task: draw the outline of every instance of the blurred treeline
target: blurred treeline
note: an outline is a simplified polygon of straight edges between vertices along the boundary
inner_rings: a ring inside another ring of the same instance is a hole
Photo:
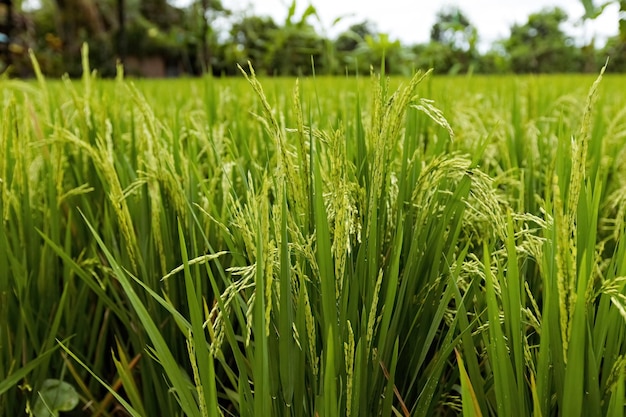
[[[117,60],[124,62],[127,74],[145,76],[197,75],[209,71],[217,75],[237,74],[237,64],[244,65],[250,60],[258,73],[270,75],[306,75],[312,73],[314,64],[316,74],[368,73],[372,65],[378,69],[383,62],[388,74],[407,74],[418,68],[434,68],[436,73],[532,73],[597,72],[607,57],[611,57],[610,71],[621,72],[626,70],[626,21],[615,22],[616,36],[605,40],[590,40],[584,43],[567,35],[562,26],[573,19],[560,8],[546,8],[528,16],[526,23],[511,26],[508,38],[497,41],[486,51],[479,49],[480,31],[459,8],[444,8],[437,14],[429,43],[406,45],[384,33],[380,33],[371,21],[357,22],[337,36],[328,36],[332,28],[322,26],[314,5],[298,14],[295,1],[290,5],[286,19],[280,23],[269,17],[231,11],[219,0],[193,0],[183,7],[166,0],[42,0],[34,3],[23,0],[12,0],[11,57],[11,74],[25,77],[32,73],[28,48],[35,52],[44,73],[51,76],[64,74],[77,75],[80,71],[80,45],[89,42],[91,65],[104,76],[114,75]],[[602,11],[588,8],[589,16]],[[626,1],[621,0],[622,10],[626,10]]]

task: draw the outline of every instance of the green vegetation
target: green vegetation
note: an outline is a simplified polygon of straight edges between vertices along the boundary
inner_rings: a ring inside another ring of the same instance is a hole
[[[0,123],[0,415],[23,415],[26,407],[37,415],[121,415],[124,408],[132,416],[360,416],[365,415],[464,416],[623,416],[625,400],[626,228],[626,119],[623,77],[608,76],[599,83],[589,76],[479,77],[434,78],[421,72],[410,78],[256,78],[249,68],[246,78],[152,81],[98,80],[83,60],[83,80],[25,82],[2,79],[3,114]]]
[[[260,75],[311,75],[311,58],[315,61],[317,74],[331,75],[360,74],[367,77],[371,66],[377,67],[384,57],[388,74],[409,76],[414,70],[432,68],[439,74],[492,73],[596,73],[609,56],[612,60],[609,72],[626,72],[626,0],[595,3],[591,0],[581,0],[585,16],[570,16],[558,7],[546,7],[532,12],[525,23],[513,24],[503,39],[491,40],[485,51],[481,30],[459,7],[444,7],[436,14],[429,40],[421,44],[405,45],[387,33],[381,33],[373,22],[355,20],[349,16],[337,16],[333,23],[322,23],[318,12],[329,12],[316,9],[314,0],[300,13],[302,1],[284,2],[287,8],[285,21],[274,21],[271,17],[254,15],[254,10],[236,11],[228,9],[231,4],[216,0],[173,1],[168,0],[43,0],[35,3],[18,0],[4,0],[14,4],[10,29],[3,28],[0,6],[0,32],[10,35],[9,55],[5,57],[0,48],[0,72],[6,57],[11,59],[11,75],[20,77],[33,76],[27,50],[32,49],[37,53],[43,73],[55,77],[66,73],[79,78],[81,71],[80,46],[87,41],[94,51],[90,60],[103,76],[115,77],[117,59],[125,62],[127,75],[156,76],[198,75],[208,72],[218,75],[239,75],[237,65],[245,66],[250,60]],[[598,17],[609,3],[619,3],[621,14],[614,24],[614,35],[609,39],[574,39],[566,33],[565,27]],[[337,25],[345,27],[343,32],[331,35]],[[406,12],[420,14],[419,9]]]

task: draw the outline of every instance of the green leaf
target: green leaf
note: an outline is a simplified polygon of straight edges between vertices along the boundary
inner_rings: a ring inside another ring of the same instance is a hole
[[[40,355],[39,357],[29,362],[24,366],[0,382],[0,395],[4,394],[7,391],[17,384],[21,379],[26,377],[32,370],[36,368],[49,358],[48,356],[57,349],[53,348]]]
[[[328,333],[326,349],[325,364],[323,379],[324,390],[323,401],[324,417],[335,417],[339,415],[338,409],[339,409],[336,380],[335,355],[333,344],[334,340],[333,330],[333,326],[328,326]]]
[[[121,381],[122,381],[124,389],[128,397],[130,402],[137,411],[142,415],[146,415],[144,408],[143,401],[135,380],[133,376],[133,369],[128,360],[127,354],[117,339],[116,342],[119,359],[118,360],[113,353],[112,358],[117,370]]]
[[[296,7],[297,5],[296,0],[293,0],[291,4],[288,9],[288,13],[285,22],[285,26],[291,26],[292,24],[292,19],[295,15]]]
[[[488,331],[489,337],[487,348],[490,364],[493,369],[494,379],[494,387],[498,412],[499,415],[513,415],[513,410],[518,411],[520,406],[517,401],[514,374],[508,350],[507,342],[500,324],[500,307],[497,300],[495,289],[495,283],[496,277],[494,277],[491,268],[491,257],[489,248],[485,242],[483,248],[484,252],[485,290],[489,323]]]
[[[203,325],[203,312],[200,298],[196,291],[192,277],[188,255],[181,223],[179,220],[178,225],[181,254],[183,261],[185,285],[192,328],[192,338],[189,342],[194,344],[195,359],[190,351],[190,361],[197,361],[199,384],[201,385],[199,393],[205,394],[203,397],[199,395],[199,403],[200,409],[205,411],[207,417],[218,417],[218,406],[214,366],[213,359],[210,355]]]
[[[463,411],[463,417],[482,417],[482,413],[476,395],[460,354],[456,348],[455,353],[458,363],[461,381],[461,392]]]
[[[168,344],[151,315],[131,284],[128,274],[123,269],[104,243],[98,233],[91,224],[81,212],[86,223],[91,232],[111,266],[114,273],[122,287],[154,346],[154,350],[168,378],[171,382],[180,406],[187,415],[194,416],[200,415],[196,402],[192,394],[189,390],[189,385],[185,374],[180,369],[175,357],[170,349]]]
[[[624,415],[624,399],[626,395],[625,388],[625,373],[623,367],[619,373],[618,381],[613,390],[610,400],[609,404],[609,408],[607,414],[608,417],[620,417]]]
[[[297,367],[297,361],[294,352],[296,349],[292,334],[293,318],[293,314],[291,278],[291,266],[289,256],[288,242],[287,219],[288,218],[286,193],[283,192],[283,196],[281,208],[280,249],[280,294],[281,304],[279,312],[279,351],[281,362],[285,361],[285,366],[280,366],[280,378],[283,389],[283,395],[285,403],[288,407],[292,405],[293,399],[295,379],[295,374]]]
[[[93,372],[87,365],[83,362],[60,341],[57,341],[61,348],[80,365],[90,373],[100,384],[106,388],[109,392],[124,408],[132,417],[141,417],[141,415],[122,397],[110,386]]]
[[[572,318],[571,323],[572,329],[569,344],[567,365],[565,371],[565,381],[563,395],[563,415],[568,416],[580,416],[584,415],[583,410],[584,402],[587,398],[585,391],[585,370],[586,366],[585,355],[587,342],[586,337],[587,333],[586,324],[587,315],[585,303],[585,293],[586,285],[580,284],[583,280],[579,279],[576,302],[573,306]],[[586,269],[586,259],[583,258],[580,269],[582,275]]]
[[[33,413],[35,417],[59,417],[59,411],[71,411],[78,405],[80,397],[73,386],[63,381],[55,379],[46,379],[38,392],[38,396],[33,409]]]
[[[304,12],[300,20],[299,25],[304,25],[309,16],[314,16],[318,17],[317,11],[316,9],[313,5],[309,5],[305,11]]]
[[[585,14],[583,15],[583,19],[595,19],[601,15],[607,6],[613,3],[613,1],[608,1],[598,6],[594,4],[593,0],[581,0],[581,4],[582,3],[585,10]]]

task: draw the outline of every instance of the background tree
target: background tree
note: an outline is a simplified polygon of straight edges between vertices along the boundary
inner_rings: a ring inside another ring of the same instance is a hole
[[[431,29],[430,44],[419,46],[413,49],[417,54],[419,67],[431,66],[439,73],[450,73],[467,72],[477,63],[479,56],[477,48],[478,40],[478,31],[459,7],[447,7],[437,12],[435,22]]]
[[[199,53],[200,63],[204,73],[214,64],[211,58],[211,43],[217,49],[216,35],[211,24],[219,15],[229,15],[230,11],[223,6],[221,0],[197,0],[195,10],[198,10],[200,14],[199,23],[199,29],[200,48]]]
[[[594,19],[600,16],[608,5],[617,3],[619,7],[618,34],[608,39],[600,57],[601,62],[605,60],[607,56],[610,57],[610,63],[607,70],[614,72],[622,72],[626,71],[626,0],[615,0],[607,1],[599,5],[595,4],[593,0],[580,0],[585,9],[584,19]]]
[[[104,24],[99,10],[93,0],[55,0],[57,11],[57,32],[63,43],[63,51],[66,59],[71,62],[71,56],[77,54],[83,41],[90,40],[104,46],[108,45],[104,29]]]
[[[324,72],[322,55],[325,43],[308,20],[314,17],[319,20],[315,7],[309,5],[298,19],[296,16],[296,1],[293,0],[290,6],[283,26],[274,31],[272,42],[267,54],[268,68],[274,75],[307,75],[312,73],[312,59],[315,64],[316,70],[320,73]]]
[[[433,68],[436,74],[453,74],[458,73],[461,69],[459,65],[454,65],[457,63],[454,51],[444,44],[437,42],[431,42],[424,44],[420,44],[412,46],[412,51],[415,57],[415,63],[417,67],[425,70],[428,69]]]
[[[378,68],[384,58],[386,71],[391,74],[409,73],[415,68],[434,68],[437,73],[451,74],[474,71],[483,73],[522,72],[565,72],[582,71],[595,72],[608,54],[611,58],[610,71],[626,71],[626,0],[610,0],[597,7],[592,0],[581,0],[586,10],[585,19],[597,16],[607,4],[619,3],[622,12],[619,23],[620,33],[599,50],[593,42],[578,48],[560,27],[568,18],[561,9],[547,9],[529,16],[527,23],[512,26],[509,38],[501,41],[483,55],[478,50],[478,30],[458,7],[443,8],[437,13],[429,42],[409,47],[377,31],[375,25],[368,21],[355,23],[333,40],[321,23],[316,8],[310,5],[302,14],[296,14],[296,0],[291,1],[286,20],[278,23],[269,18],[246,14],[232,16],[219,0],[191,0],[186,7],[177,7],[174,0],[41,0],[35,10],[23,11],[21,0],[14,0],[20,28],[14,33],[24,51],[33,47],[45,73],[58,76],[66,72],[73,76],[80,73],[80,45],[87,40],[90,45],[92,66],[105,76],[115,74],[115,59],[133,58],[137,75],[142,75],[141,62],[158,58],[171,73],[200,74],[212,67],[214,74],[237,74],[236,65],[251,60],[259,72],[274,75],[306,75],[311,73],[311,57],[319,74],[344,74],[346,70],[368,73],[371,65]],[[29,69],[30,65],[27,53],[15,60],[15,68]],[[333,26],[343,18],[337,18]]]
[[[232,42],[241,55],[244,60],[250,60],[254,66],[256,71],[260,73],[271,73],[271,68],[268,66],[267,57],[274,41],[274,36],[279,29],[278,26],[271,17],[245,16],[234,23],[230,32]]]
[[[401,74],[406,75],[412,70],[411,65],[411,58],[403,47],[399,40],[392,40],[388,34],[384,33],[378,33],[373,35],[369,34],[365,35],[364,40],[355,51],[355,56],[359,64],[359,72],[364,73],[368,73],[371,67],[382,70],[380,66],[384,65],[384,71],[388,74]]]
[[[123,62],[126,56],[127,47],[126,38],[126,0],[116,0],[117,15],[118,27],[115,40],[117,52],[119,59]]]
[[[621,73],[626,72],[626,41],[622,39],[620,35],[618,35],[608,39],[604,47],[599,55],[599,61],[596,65],[605,64],[607,57],[609,60],[609,64],[606,71],[613,72],[619,72]]]
[[[568,17],[566,12],[558,7],[531,14],[524,25],[512,25],[510,38],[504,41],[505,50],[509,54],[512,71],[519,73],[539,73],[576,72],[582,69],[582,61],[580,50],[575,47],[572,39],[563,32],[561,25],[566,22]]]
[[[358,71],[358,61],[356,52],[359,46],[363,45],[367,36],[374,37],[377,31],[376,26],[373,22],[366,20],[362,21],[362,22],[351,25],[348,29],[340,34],[337,38],[334,46],[339,64],[340,71],[346,71],[350,72],[356,70]],[[362,64],[360,68],[364,68]]]
[[[37,51],[42,69],[48,73],[60,75],[65,72],[76,75],[80,70],[80,59],[75,59],[79,54],[81,43],[87,41],[105,56],[113,53],[110,40],[106,30],[106,24],[98,4],[92,0],[42,0],[38,9],[30,13],[26,13],[19,6],[16,10],[23,22],[31,22],[24,25],[23,32],[14,34],[23,40],[28,39],[29,44],[24,45],[25,49],[31,48]],[[23,54],[17,66],[23,69],[30,67],[27,54]],[[103,64],[95,56],[94,65]]]
[[[436,21],[431,29],[431,41],[441,43],[448,46],[452,49],[475,52],[478,40],[478,33],[476,28],[458,7],[449,7],[441,10],[436,14]]]
[[[180,10],[171,5],[165,0],[141,0],[139,3],[139,11],[142,16],[162,30],[166,31],[170,29],[175,25],[179,24],[183,16]]]
[[[501,41],[492,46],[492,48],[480,56],[476,64],[475,72],[483,74],[503,74],[510,71],[510,64],[508,57],[501,44]]]

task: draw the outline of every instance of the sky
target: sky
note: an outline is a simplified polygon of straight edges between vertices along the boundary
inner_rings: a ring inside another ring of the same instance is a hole
[[[515,23],[524,24],[527,20],[528,15],[547,7],[558,6],[566,11],[571,21],[579,21],[584,11],[580,0],[447,0],[418,1],[414,0],[311,0],[321,19],[321,29],[332,38],[352,24],[368,19],[375,23],[378,30],[388,34],[406,44],[423,43],[429,40],[430,30],[435,21],[435,14],[444,7],[451,5],[458,6],[478,29],[481,42],[481,49],[487,49],[490,44],[496,40],[509,37],[511,25]],[[564,27],[567,33],[575,37],[579,43],[590,39],[594,36],[602,41],[618,32],[618,4],[614,1],[596,21]],[[221,0],[224,6],[238,12],[272,16],[277,23],[284,22],[291,0]],[[299,0],[297,17],[309,5],[309,0]],[[184,4],[189,0],[172,0],[172,3]],[[339,17],[343,17],[339,23],[333,26],[333,22]],[[597,5],[602,2],[596,0]]]

